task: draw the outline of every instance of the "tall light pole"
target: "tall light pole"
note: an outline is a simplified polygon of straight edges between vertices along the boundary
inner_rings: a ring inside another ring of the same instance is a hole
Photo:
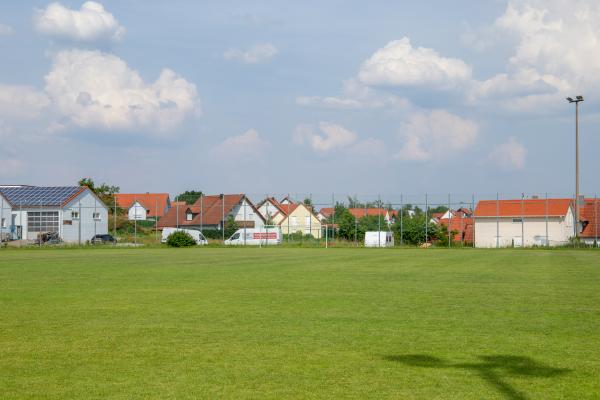
[[[579,170],[579,103],[585,100],[583,98],[580,94],[574,99],[568,96],[566,100],[570,103],[575,103],[576,115],[576,136],[575,140],[576,154],[575,152],[576,158],[575,179],[576,181],[575,192],[575,236],[578,237],[579,235]]]

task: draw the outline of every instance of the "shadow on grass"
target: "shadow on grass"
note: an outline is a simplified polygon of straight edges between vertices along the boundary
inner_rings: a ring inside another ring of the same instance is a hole
[[[427,368],[447,368],[462,369],[472,371],[476,373],[485,381],[508,399],[513,400],[527,400],[526,394],[518,391],[503,379],[508,376],[513,376],[543,378],[549,378],[562,375],[572,371],[568,369],[550,367],[540,363],[528,357],[508,355],[480,356],[480,361],[472,363],[449,363],[442,359],[427,355],[398,355],[384,356],[384,360],[402,363],[411,366]]]

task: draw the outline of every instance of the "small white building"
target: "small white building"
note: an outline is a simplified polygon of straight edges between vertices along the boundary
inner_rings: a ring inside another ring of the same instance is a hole
[[[132,221],[135,220],[146,220],[147,215],[147,211],[146,209],[140,202],[136,201],[131,206],[128,211],[128,220]]]
[[[557,246],[567,244],[575,234],[573,203],[571,199],[518,199],[516,200],[485,200],[478,203],[474,213],[474,225],[475,247],[490,248],[503,247]]]
[[[18,186],[16,187],[0,187],[0,237],[16,240],[22,239],[29,240],[36,240],[40,234],[56,232],[64,242],[73,243],[83,243],[91,239],[95,234],[108,234],[108,208],[89,188],[75,186],[55,187]]]

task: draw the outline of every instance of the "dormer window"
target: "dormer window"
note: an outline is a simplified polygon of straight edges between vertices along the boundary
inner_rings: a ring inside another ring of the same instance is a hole
[[[193,217],[193,215],[191,211],[188,211],[186,214],[186,221],[192,221]]]

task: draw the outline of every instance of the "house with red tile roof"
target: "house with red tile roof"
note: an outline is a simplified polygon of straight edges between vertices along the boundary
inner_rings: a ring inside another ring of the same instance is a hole
[[[389,225],[393,224],[398,215],[398,210],[390,210],[382,208],[349,208],[348,210],[356,219],[360,219],[366,216],[381,216],[383,221],[385,221]],[[334,208],[329,207],[325,207],[320,209],[318,215],[321,221],[325,220],[330,218],[334,212]]]
[[[182,204],[171,207],[164,217],[159,220],[157,225],[159,229],[167,227],[184,227],[192,229],[205,230],[222,230],[228,218],[233,217],[235,221],[240,228],[262,228],[265,223],[265,219],[252,202],[247,197],[245,194],[228,194],[224,195],[203,195],[192,205]]]
[[[459,242],[467,244],[471,244],[473,239],[473,223],[472,212],[466,208],[461,208],[457,210],[448,210],[442,213],[433,213],[431,221],[436,224],[442,225],[446,227],[451,234],[453,231],[452,240],[454,242]]]
[[[165,193],[151,193],[129,194],[118,193],[114,195],[117,206],[128,210],[129,220],[138,220],[155,219],[163,217],[171,207],[171,204],[169,194]]]
[[[272,224],[277,225],[290,211],[295,205],[289,202],[282,204],[272,197],[267,197],[256,206],[259,211],[265,219],[267,221]]]
[[[554,246],[567,244],[570,238],[575,235],[575,219],[572,199],[559,198],[547,199],[534,199],[496,200],[483,200],[478,203],[474,213],[474,239],[476,247],[502,247],[541,246],[545,245]]]
[[[589,245],[593,245],[600,246],[600,199],[595,199],[585,198],[580,211],[580,220],[582,225],[582,229],[580,236],[581,241]]]

